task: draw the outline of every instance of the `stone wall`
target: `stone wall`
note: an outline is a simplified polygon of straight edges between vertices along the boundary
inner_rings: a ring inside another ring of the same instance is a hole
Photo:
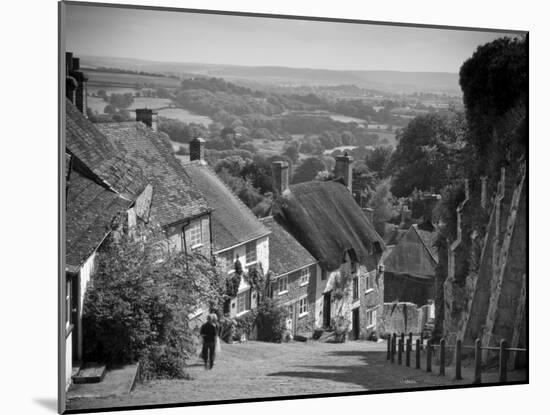
[[[415,303],[401,302],[399,303],[384,303],[380,322],[381,334],[390,333],[407,333],[420,334],[422,327],[422,308],[418,308]]]

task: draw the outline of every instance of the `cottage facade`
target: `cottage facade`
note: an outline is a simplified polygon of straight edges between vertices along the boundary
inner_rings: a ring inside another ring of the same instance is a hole
[[[190,162],[184,164],[184,168],[196,186],[200,188],[209,204],[213,209],[211,216],[212,236],[212,252],[222,269],[228,276],[232,277],[236,274],[235,264],[237,260],[243,269],[236,295],[227,302],[224,307],[224,313],[232,317],[238,317],[257,307],[260,294],[250,283],[247,278],[248,273],[253,269],[262,274],[266,273],[270,266],[270,230],[263,225],[250,210],[215,173],[207,164],[204,157],[205,143],[202,138],[195,138],[190,144]]]
[[[78,59],[67,53],[67,83],[65,136],[66,140],[65,179],[66,203],[65,210],[66,234],[65,269],[62,275],[62,294],[65,298],[65,367],[66,387],[70,385],[72,372],[77,371],[82,357],[85,338],[81,325],[85,291],[93,278],[97,250],[113,229],[113,220],[117,218],[131,228],[139,222],[152,222],[160,226],[170,238],[170,248],[211,257],[210,207],[173,155],[168,137],[153,130],[151,125],[140,121],[129,123],[93,124],[82,113],[85,109],[85,76],[79,72]]]
[[[286,326],[292,335],[309,332],[315,328],[317,287],[320,282],[321,270],[315,258],[291,235],[271,217],[261,218],[262,223],[271,230],[270,241],[270,259],[268,295],[278,304],[285,307],[287,315]]]
[[[353,338],[366,338],[377,329],[380,321],[384,287],[383,273],[378,269],[378,262],[384,248],[384,242],[376,232],[367,216],[357,204],[351,195],[351,159],[347,156],[339,156],[334,170],[338,180],[325,182],[315,181],[288,186],[288,165],[284,162],[274,162],[273,169],[276,198],[272,209],[275,220],[305,247],[318,262],[320,271],[315,297],[315,327],[333,328],[337,327],[349,331]]]

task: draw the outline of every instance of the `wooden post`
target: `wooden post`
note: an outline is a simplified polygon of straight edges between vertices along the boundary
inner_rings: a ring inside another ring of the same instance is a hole
[[[412,343],[410,337],[408,340],[407,338],[406,349],[406,366],[409,367],[410,367],[411,355]]]
[[[462,341],[457,339],[455,352],[456,354],[455,358],[456,362],[455,379],[457,380],[461,380],[462,378],[461,373],[461,369],[462,349]]]
[[[500,343],[499,358],[499,380],[502,384],[503,383],[507,382],[507,343],[505,339],[501,339]]]
[[[396,333],[393,333],[391,343],[391,349],[390,362],[393,363],[395,362],[396,344]]]
[[[387,354],[386,359],[389,360],[390,360],[391,350],[391,334],[387,339]]]
[[[478,337],[475,341],[475,355],[474,359],[475,363],[474,384],[480,384],[481,382],[481,366],[482,358],[481,341]]]
[[[403,347],[404,345],[402,339],[400,339],[398,345],[398,364],[401,365],[402,363],[402,359]]]
[[[420,339],[416,339],[415,359],[417,369],[420,369],[420,353],[421,341]]]
[[[408,339],[411,344],[411,348],[412,347],[413,335],[412,331],[411,333],[410,331],[409,334]]]
[[[427,349],[426,366],[426,371],[428,372],[432,372],[432,347],[431,342],[432,341],[428,340],[427,345]]]
[[[441,339],[440,344],[440,361],[439,374],[440,376],[444,376],[445,374],[445,343],[446,343],[444,339]]]
[[[420,344],[422,350],[423,347],[424,340],[423,336],[423,332],[421,330],[420,337]]]

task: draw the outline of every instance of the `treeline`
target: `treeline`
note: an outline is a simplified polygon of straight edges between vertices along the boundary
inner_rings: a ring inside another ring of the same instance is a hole
[[[150,76],[168,78],[179,79],[179,77],[175,75],[171,75],[160,73],[149,72],[143,71],[139,71],[126,69],[107,67],[100,66],[93,68],[84,68],[89,72],[104,72],[111,73],[130,74],[135,75]]]

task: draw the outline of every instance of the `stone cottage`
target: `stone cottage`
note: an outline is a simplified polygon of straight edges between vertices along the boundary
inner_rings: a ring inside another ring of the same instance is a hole
[[[321,274],[316,287],[315,326],[328,328],[343,327],[350,333],[352,338],[367,338],[373,332],[378,330],[384,291],[383,273],[378,271],[378,263],[384,248],[384,242],[374,229],[367,216],[355,201],[351,194],[352,174],[351,158],[346,155],[337,157],[335,171],[336,181],[312,181],[288,186],[288,164],[284,162],[273,162],[273,171],[276,197],[272,209],[274,219],[306,248],[319,264]]]

